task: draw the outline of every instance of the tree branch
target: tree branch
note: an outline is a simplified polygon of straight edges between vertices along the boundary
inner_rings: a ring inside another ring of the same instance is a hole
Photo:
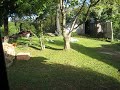
[[[96,2],[91,5],[92,6],[98,5],[96,4],[101,0],[97,0]]]
[[[77,20],[78,15],[82,12],[81,11],[83,8],[85,4],[86,0],[84,0],[82,5],[80,9],[76,15],[71,27],[70,32],[69,31],[68,35],[71,34],[71,33],[74,29],[75,24]]]
[[[71,29],[70,34],[74,29],[77,29],[82,23],[86,22],[87,19],[88,18],[89,12],[91,7],[95,6],[100,0],[97,0],[95,3],[92,3],[89,5],[87,12],[86,12],[86,17],[85,19],[84,22],[81,23],[80,24],[79,23],[77,27],[74,28],[74,26],[73,26],[73,29]],[[74,20],[75,22],[73,22],[75,26],[75,23],[76,21]],[[77,18],[76,19],[77,20]],[[79,15],[79,14],[78,15]],[[73,25],[73,24],[72,24]]]

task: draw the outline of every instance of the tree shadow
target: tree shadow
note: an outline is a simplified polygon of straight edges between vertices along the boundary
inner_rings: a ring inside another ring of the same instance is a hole
[[[111,48],[117,51],[120,51],[120,42],[118,43],[116,43],[108,45],[102,45],[103,48]]]
[[[54,40],[54,42],[48,42],[49,44],[46,43],[45,46],[45,48],[55,50],[64,50],[60,48],[55,48],[51,45],[63,46],[64,44],[62,41]],[[24,46],[28,46],[32,48],[37,50],[41,50],[41,48],[39,44],[35,44],[35,43],[30,44],[29,42],[21,41],[19,41],[18,44]]]
[[[113,60],[116,58],[112,55],[104,54],[105,53],[100,53],[100,49],[103,49],[105,47],[114,49],[114,44],[113,46],[111,45],[102,45],[102,47],[98,47],[94,48],[95,47],[91,48],[93,47],[88,47],[75,43],[73,43],[71,44],[72,48],[73,49],[83,54],[98,60],[106,63],[107,64],[108,64],[118,69],[120,69],[120,63],[119,65],[120,61],[120,60]]]
[[[51,46],[46,45],[47,50],[48,49],[57,50],[62,50],[64,49],[56,48],[55,48]]]
[[[53,50],[62,50],[64,49],[56,48],[52,47],[48,45],[45,45],[45,48]],[[34,45],[29,45],[29,47],[30,47],[37,50],[41,50],[40,46]]]
[[[63,46],[64,44],[64,42],[57,40],[52,41],[54,42],[47,42],[50,44],[46,44],[46,48],[48,49],[57,50],[62,50],[64,49],[60,47],[56,48],[52,45]]]
[[[36,44],[32,44],[28,46],[30,47],[37,50],[41,50],[40,46]]]
[[[24,39],[20,38],[22,39],[17,40],[17,43],[21,45],[23,45],[29,43],[29,40],[28,39]]]
[[[64,42],[59,40],[54,40],[54,42],[52,42],[48,43],[52,45],[53,44],[54,44],[58,46],[63,46],[64,44]]]
[[[27,61],[16,61],[14,65],[7,70],[8,72],[8,79],[11,90],[119,90],[120,88],[120,82],[113,78],[109,76],[107,76],[103,74],[96,72],[88,68],[84,68],[84,67],[79,68],[67,65],[58,64],[54,63],[46,63],[47,59],[48,61],[49,59],[42,57],[32,57],[31,60]]]
[[[120,61],[120,60],[114,60],[114,56],[110,55],[112,56],[106,54],[100,53],[100,51],[98,50],[105,48],[103,47],[112,48],[114,50],[120,50],[120,45],[119,47],[120,44],[119,43],[115,44],[106,45],[102,45],[102,47],[88,47],[81,45],[77,43],[71,43],[71,47],[72,49],[77,51],[94,59],[96,59],[100,61],[105,62],[105,63],[110,65],[116,68],[116,69],[120,69],[120,63],[119,65]],[[51,43],[62,47],[63,47],[63,41],[57,40],[53,43]],[[51,48],[55,48],[52,46],[51,44]],[[55,50],[57,49],[52,49]],[[118,59],[120,58],[115,58]]]

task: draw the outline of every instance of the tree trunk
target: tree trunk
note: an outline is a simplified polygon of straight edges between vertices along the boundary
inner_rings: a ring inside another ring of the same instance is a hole
[[[51,15],[50,18],[51,25],[50,30],[53,30],[51,32],[53,33],[54,32],[53,29],[53,15]]]
[[[3,19],[4,23],[3,21],[4,25],[4,33],[6,37],[8,34],[8,16],[9,12],[8,5],[8,0],[4,0],[3,2],[4,6],[4,10]]]
[[[114,34],[113,36],[114,33],[113,32],[112,21],[111,24],[111,42],[115,41],[114,40]]]
[[[5,36],[8,36],[8,16],[6,14],[4,17],[4,32]]]
[[[61,33],[60,20],[60,4],[58,4],[57,7],[57,11],[56,20],[57,30],[56,31],[57,35],[60,35]]]
[[[0,88],[3,90],[9,90],[9,85],[8,81],[6,68],[5,63],[5,59],[3,50],[2,41],[0,37],[0,84],[1,82]],[[0,32],[0,36],[1,38],[1,34]]]
[[[64,4],[64,0],[61,0],[60,4],[61,6],[60,5],[61,9],[62,21],[62,25],[61,29],[62,27],[62,32],[64,43],[64,49],[66,50],[70,49],[70,41],[71,33],[68,33],[71,31],[66,30],[66,14]]]
[[[23,31],[22,25],[24,24],[22,23],[20,23],[19,28],[20,33],[22,31]]]
[[[45,49],[45,45],[43,40],[43,36],[42,38],[41,36],[40,41],[41,50],[44,50]]]
[[[43,25],[41,19],[40,21],[40,42],[41,50],[45,49],[45,45],[43,32]]]
[[[70,43],[70,41],[71,35],[66,35],[63,37],[64,41],[64,49],[67,50],[71,48]]]

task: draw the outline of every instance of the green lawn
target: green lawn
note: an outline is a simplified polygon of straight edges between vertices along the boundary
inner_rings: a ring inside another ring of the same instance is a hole
[[[79,38],[78,37],[79,41],[75,43],[71,43],[71,45],[72,49],[68,51],[64,51],[63,48],[63,41],[62,37],[51,37],[51,39],[55,42],[47,42],[46,45],[46,49],[42,51],[40,49],[39,45],[36,41],[38,39],[34,39],[32,43],[33,43],[29,48],[25,45],[18,45],[16,49],[17,52],[30,52],[32,58],[28,61],[17,61],[15,60],[12,66],[7,69],[8,73],[8,77],[9,83],[11,90],[120,90],[120,72],[118,72],[118,69],[120,69],[120,44],[112,44],[109,42],[102,41],[86,38]],[[113,54],[106,54],[100,52],[106,52],[105,51]],[[19,43],[21,40],[18,41]]]

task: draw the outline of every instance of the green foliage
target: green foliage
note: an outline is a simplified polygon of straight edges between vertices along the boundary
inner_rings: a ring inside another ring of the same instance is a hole
[[[116,2],[119,0],[113,0],[112,2],[108,0],[102,0],[104,1],[100,1],[98,4],[97,6],[96,4],[96,6],[92,8],[92,11],[96,13],[96,17],[102,21],[111,20],[113,20],[111,19],[115,17],[114,16],[118,13],[119,7],[118,3]]]
[[[3,25],[1,28],[0,26],[0,32],[2,38],[4,35],[4,30]]]
[[[73,6],[78,5],[78,0],[69,0],[72,7]]]
[[[15,22],[9,22],[9,36],[10,36],[19,32],[14,23]]]
[[[25,31],[29,31],[27,30],[34,32],[35,34],[36,31],[35,26],[34,28],[34,24],[33,26],[31,22],[24,21],[23,23],[22,21],[22,29]]]
[[[21,22],[17,22],[15,27],[15,23],[13,22],[9,22],[9,36],[10,36],[19,32],[20,30],[20,24]],[[36,29],[35,29],[34,25],[33,25],[29,22],[26,21],[22,22],[22,29],[25,31],[31,30],[29,31],[32,31],[34,33],[36,33]],[[2,25],[1,29],[1,33],[3,37],[4,35],[4,27]]]
[[[14,22],[10,22],[8,23],[9,29],[9,36],[13,35],[14,34],[18,33],[18,30],[15,25]],[[2,24],[1,31],[1,35],[4,36],[4,26]]]
[[[113,20],[113,23],[114,35],[115,38],[120,39],[120,14],[117,14]]]
[[[90,16],[92,17],[96,17],[98,20],[103,22],[108,21],[112,21],[113,23],[114,37],[115,38],[119,39],[120,25],[120,19],[119,21],[120,16],[120,12],[118,11],[120,11],[119,7],[120,9],[119,3],[116,3],[120,1],[118,0],[109,1],[107,0],[103,0],[105,1],[101,1],[99,4],[92,8],[91,13],[93,13],[95,14]]]

